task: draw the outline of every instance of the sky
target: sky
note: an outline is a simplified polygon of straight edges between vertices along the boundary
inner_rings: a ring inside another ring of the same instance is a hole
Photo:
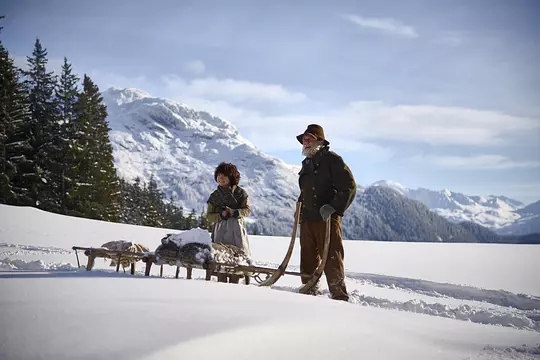
[[[1,40],[19,64],[23,64],[37,37],[48,51],[51,68],[58,69],[65,55],[79,75],[86,73],[104,90],[111,86],[141,89],[156,97],[165,97],[224,118],[236,126],[242,135],[262,150],[292,164],[300,164],[303,158],[296,138],[311,122],[323,126],[331,149],[340,154],[351,168],[358,184],[365,186],[379,180],[392,180],[411,188],[448,189],[470,195],[505,195],[527,203],[540,199],[540,60],[539,2],[532,0],[445,0],[327,1],[313,0],[281,1],[231,0],[227,1],[125,0],[106,1],[4,0],[0,11],[5,15]]]

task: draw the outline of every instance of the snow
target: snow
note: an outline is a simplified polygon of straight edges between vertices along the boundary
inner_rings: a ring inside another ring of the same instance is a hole
[[[163,239],[164,242],[172,242],[178,246],[178,248],[182,248],[185,245],[191,243],[203,244],[210,245],[212,241],[210,233],[206,230],[197,227],[193,229],[187,230],[180,233],[172,234]]]
[[[193,270],[193,280],[185,279],[186,270],[181,268],[179,280],[174,278],[176,267],[164,266],[164,278],[159,278],[159,267],[153,266],[150,278],[143,276],[144,264],[138,263],[135,275],[112,270],[105,259],[96,259],[95,270],[90,272],[78,267],[72,246],[99,246],[104,242],[126,238],[155,250],[166,235],[178,231],[103,222],[52,214],[29,208],[0,205],[0,359],[206,359],[294,359],[537,359],[540,354],[540,284],[536,276],[540,271],[540,247],[532,245],[413,243],[345,241],[346,281],[351,297],[348,303],[329,299],[326,281],[323,276],[323,295],[315,297],[296,293],[300,283],[297,277],[285,275],[271,288],[259,288],[253,280],[250,286],[204,281],[203,270]],[[277,267],[287,248],[289,239],[284,237],[249,236],[256,265]],[[299,247],[297,242],[289,270],[298,271]],[[185,231],[185,239],[197,239],[198,230]],[[79,252],[82,267],[87,258]]]
[[[406,195],[408,191],[406,187],[399,183],[395,181],[387,180],[381,180],[371,184],[370,186],[377,186],[390,188],[396,191],[402,195]]]

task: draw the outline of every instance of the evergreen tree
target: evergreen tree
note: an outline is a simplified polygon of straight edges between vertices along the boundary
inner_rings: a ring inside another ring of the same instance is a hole
[[[197,227],[199,223],[198,219],[197,218],[197,214],[195,209],[192,209],[186,220],[186,224],[185,228],[187,229],[191,229]]]
[[[19,71],[0,40],[0,202],[15,205],[33,205],[32,199],[28,195],[34,183],[33,179],[25,175],[33,173],[33,164],[28,158],[31,154],[32,150],[27,137],[27,127],[29,120],[28,99],[19,78]]]
[[[83,80],[83,90],[75,104],[76,130],[77,136],[74,142],[73,151],[73,156],[78,178],[73,180],[73,189],[70,196],[71,205],[75,208],[78,213],[87,215],[91,218],[112,221],[118,221],[120,214],[120,185],[114,164],[113,151],[108,134],[109,130],[106,108],[98,88],[85,73]]]
[[[31,187],[30,197],[35,200],[38,207],[51,211],[59,211],[61,207],[60,203],[61,195],[61,175],[63,167],[62,158],[62,141],[60,137],[60,129],[58,121],[57,107],[54,96],[56,84],[56,77],[52,72],[47,72],[47,50],[41,46],[40,40],[36,39],[32,56],[27,57],[28,70],[22,72],[24,76],[24,87],[28,94],[31,117],[29,122],[28,133],[33,154],[29,160],[33,160],[38,179],[35,185]]]
[[[144,226],[159,227],[163,226],[165,214],[163,200],[163,194],[158,190],[156,182],[152,174],[152,176],[147,187],[145,187],[145,217]]]
[[[206,215],[205,211],[201,211],[199,218],[199,222],[198,227],[200,227],[202,229],[211,230],[212,227],[206,216]]]
[[[184,216],[183,209],[182,207],[177,207],[172,204],[168,204],[167,208],[168,228],[182,230],[186,228],[186,220]]]
[[[76,172],[77,166],[75,153],[74,149],[76,137],[76,127],[74,115],[75,111],[75,105],[78,95],[77,83],[79,79],[72,71],[72,66],[64,56],[64,60],[58,86],[56,90],[56,96],[58,109],[57,109],[60,119],[59,123],[60,127],[60,137],[61,141],[64,168],[62,168],[61,179],[62,183],[61,190],[61,205],[62,213],[66,213],[67,199],[72,188],[74,188],[74,182],[77,177]]]

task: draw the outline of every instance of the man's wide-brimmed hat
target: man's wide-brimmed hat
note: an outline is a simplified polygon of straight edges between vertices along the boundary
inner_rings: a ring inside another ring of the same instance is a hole
[[[329,140],[328,142],[325,138],[323,127],[317,124],[310,124],[304,132],[304,133],[297,135],[297,139],[302,145],[303,143],[303,137],[305,134],[309,134],[313,136],[318,140],[323,140],[324,144],[325,145],[329,145]]]

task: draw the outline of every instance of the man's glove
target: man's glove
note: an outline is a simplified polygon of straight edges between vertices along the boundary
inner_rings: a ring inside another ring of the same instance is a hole
[[[329,204],[326,204],[322,206],[319,211],[324,221],[326,221],[334,212],[335,214],[335,209]]]

